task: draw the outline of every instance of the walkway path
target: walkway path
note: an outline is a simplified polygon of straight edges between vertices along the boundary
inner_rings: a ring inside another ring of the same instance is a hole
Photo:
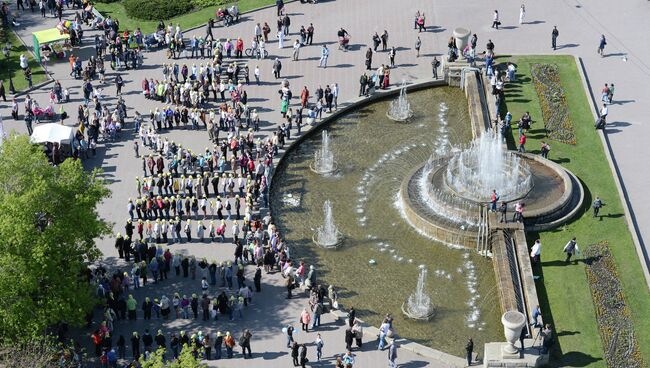
[[[392,81],[429,77],[431,57],[445,51],[446,41],[455,26],[466,26],[479,35],[479,50],[489,37],[495,43],[497,54],[518,53],[550,53],[550,30],[557,24],[560,33],[558,53],[576,54],[582,57],[591,83],[597,94],[602,84],[614,82],[616,86],[615,104],[610,107],[610,126],[606,132],[638,223],[650,224],[650,196],[645,195],[645,187],[650,180],[650,172],[637,169],[650,159],[650,150],[640,149],[649,135],[650,126],[643,123],[647,110],[641,102],[650,100],[650,88],[642,88],[650,83],[650,42],[631,42],[646,33],[647,2],[615,3],[599,0],[583,4],[573,0],[551,0],[542,4],[527,4],[527,24],[517,25],[519,3],[511,0],[504,2],[470,0],[461,7],[446,0],[400,2],[387,0],[340,0],[321,2],[317,5],[288,4],[293,33],[285,43],[286,49],[278,50],[276,42],[267,45],[272,57],[280,57],[283,63],[282,73],[290,82],[295,96],[305,84],[313,93],[317,86],[338,82],[341,90],[339,101],[346,101],[357,95],[359,75],[363,72],[364,55],[372,33],[389,30],[389,44],[398,46],[397,65],[391,76]],[[256,366],[277,366],[289,361],[280,329],[286,323],[296,322],[304,301],[284,303],[278,277],[266,279],[262,297],[255,296],[254,305],[247,310],[244,324],[254,329],[253,350],[268,352],[256,357]],[[126,213],[126,201],[135,194],[134,176],[141,175],[141,162],[133,158],[131,132],[127,130],[118,141],[99,146],[98,156],[88,161],[88,166],[102,166],[114,195],[101,206],[100,215],[116,223],[115,231],[122,231]],[[261,68],[263,85],[248,87],[250,101],[261,113],[264,134],[269,133],[279,121],[279,82],[272,79],[271,59],[248,63],[252,71],[257,64]],[[142,77],[162,78],[159,65],[166,60],[163,52],[146,53],[145,69],[123,72],[127,105],[145,113],[161,104],[144,99],[139,92]],[[215,37],[250,39],[256,21],[267,22],[275,29],[275,8],[246,14],[245,21],[232,27],[215,29]],[[200,257],[230,259],[233,251],[232,245],[194,244],[173,247]],[[49,67],[55,78],[61,80],[64,87],[72,87],[73,102],[65,108],[74,117],[80,98],[79,82],[70,79],[68,62],[61,62]],[[307,26],[311,22],[316,27],[314,46],[301,49],[300,61],[292,62],[290,46],[300,25]],[[195,150],[201,150],[209,144],[205,132],[172,131],[165,136]],[[342,331],[330,320],[325,329],[326,357],[343,350]],[[412,16],[418,9],[427,13],[428,32],[420,34],[422,41],[421,57],[416,59],[413,47],[418,32],[412,29]],[[346,52],[336,50],[336,29],[343,26],[352,36],[352,51]],[[406,367],[436,366],[426,359],[402,351],[399,360]],[[361,367],[385,361],[384,353],[366,351],[360,353]],[[198,291],[199,285],[173,279],[164,289],[168,294],[173,290]],[[317,69],[320,46],[324,42],[331,50],[328,69]],[[98,242],[109,262],[115,262],[116,252],[111,238]],[[595,52],[601,32],[608,36],[607,57],[601,59]],[[29,24],[41,18],[26,18],[21,21],[30,28],[18,32],[30,44],[29,31],[46,27],[40,22],[32,28]],[[492,9],[499,8],[503,25],[499,31],[490,29]],[[168,322],[164,328],[187,329],[202,328],[200,323]],[[25,132],[24,123],[5,120],[5,129]],[[46,89],[31,93],[43,106],[48,100]],[[373,57],[373,67],[389,60],[386,52]],[[641,226],[641,238],[650,239],[650,226]],[[311,332],[308,338],[299,334],[298,341],[312,341],[315,336]],[[146,328],[143,320],[127,328]],[[2,116],[10,116],[7,105],[2,105]],[[115,95],[112,83],[103,93]],[[161,324],[157,321],[146,325],[155,330]],[[203,27],[185,36],[205,33]],[[86,32],[86,44],[91,43],[92,32]],[[90,46],[86,46],[82,54],[91,52]],[[241,323],[232,326],[238,333]],[[107,97],[108,103],[114,103],[113,97]],[[145,292],[135,295],[141,300]],[[627,55],[627,62],[622,60],[623,53]],[[224,364],[239,364],[238,360]]]

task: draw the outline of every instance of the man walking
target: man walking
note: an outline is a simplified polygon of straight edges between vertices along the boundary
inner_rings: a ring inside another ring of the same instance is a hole
[[[397,368],[397,366],[398,366],[396,362],[397,356],[397,344],[394,340],[389,347],[388,352],[389,367],[392,368]]]
[[[279,79],[282,66],[281,61],[277,58],[276,58],[273,64],[273,69],[274,77],[277,79]]]
[[[433,77],[434,79],[438,79],[438,74],[437,70],[440,65],[440,62],[435,55],[431,63],[432,67]]]
[[[491,28],[495,28],[498,30],[499,24],[500,26],[499,15],[498,10],[494,10],[493,18],[493,22]]]
[[[557,26],[554,26],[554,28],[552,32],[552,46],[553,50],[556,50],[557,46],[556,42],[559,35],[559,30],[558,32]]]
[[[565,262],[569,264],[571,257],[575,254],[579,253],[579,249],[576,241],[576,237],[573,237],[565,246],[563,249],[563,252],[566,253],[566,257]]]
[[[293,46],[293,61],[298,61],[299,56],[299,52],[301,45],[299,41],[299,40],[296,39]]]
[[[321,50],[321,59],[320,57],[319,67],[327,68],[327,62],[329,54],[329,50],[327,47],[327,45],[323,44]]]
[[[366,94],[366,86],[368,82],[368,77],[366,73],[364,72],[361,76],[359,82],[360,83],[359,96],[360,97]]]
[[[595,200],[594,200],[592,204],[593,212],[593,217],[597,217],[599,215],[600,207],[601,209],[604,205],[601,199],[597,196]]]
[[[601,35],[601,36],[597,53],[601,55],[601,57],[604,57],[604,48],[607,43],[604,35]]]

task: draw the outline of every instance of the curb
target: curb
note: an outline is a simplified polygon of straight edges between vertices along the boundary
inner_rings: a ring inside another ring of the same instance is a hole
[[[639,229],[626,191],[623,182],[621,174],[617,167],[612,148],[605,130],[600,130],[598,133],[613,176],[619,197],[623,200],[625,216],[626,221],[643,271],[648,289],[650,289],[650,274],[649,270],[650,256],[641,245]],[[586,72],[582,58],[575,56],[574,57],[586,96],[591,99],[592,107],[592,113],[594,120],[598,117],[598,105],[593,94]]]

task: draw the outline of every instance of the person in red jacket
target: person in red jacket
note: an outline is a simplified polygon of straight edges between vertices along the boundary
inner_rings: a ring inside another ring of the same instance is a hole
[[[237,58],[241,58],[244,48],[244,44],[242,39],[240,38],[238,38],[236,42],[235,49],[235,57]]]
[[[522,153],[525,153],[525,149],[526,137],[525,133],[522,132],[522,133],[519,139],[519,144],[518,151]]]

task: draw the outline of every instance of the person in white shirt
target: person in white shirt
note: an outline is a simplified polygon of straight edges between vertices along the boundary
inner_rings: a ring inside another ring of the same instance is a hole
[[[496,28],[498,31],[499,23],[500,25],[499,16],[498,10],[495,10],[493,16],[493,22],[491,28]]]
[[[540,262],[541,250],[541,243],[540,239],[537,239],[532,247],[530,255],[532,259],[532,263],[538,263]]]

